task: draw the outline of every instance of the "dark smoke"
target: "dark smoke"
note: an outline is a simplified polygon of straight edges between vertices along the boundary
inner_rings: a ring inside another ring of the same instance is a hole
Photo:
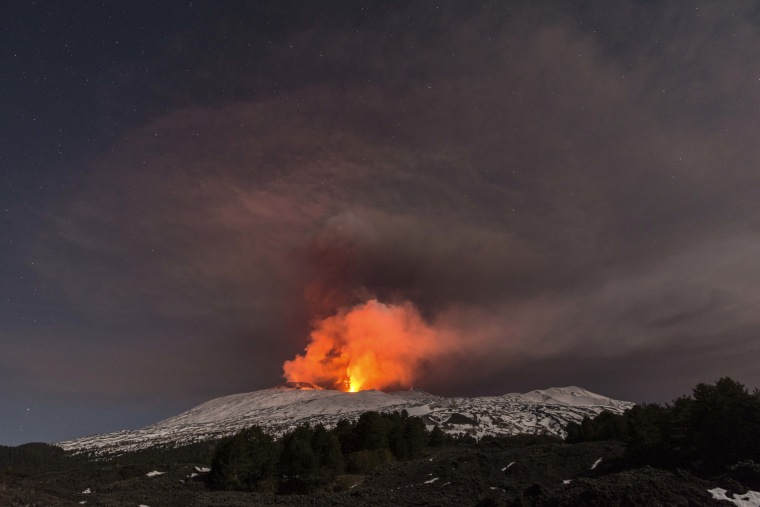
[[[120,386],[137,393],[153,389],[155,376],[163,376],[165,392],[221,393],[265,387],[279,382],[281,362],[304,350],[312,321],[374,298],[387,303],[411,301],[428,323],[459,337],[462,344],[425,366],[419,386],[438,393],[483,394],[575,383],[622,399],[667,399],[712,376],[730,375],[750,384],[760,381],[757,372],[760,288],[757,175],[758,37],[750,3],[677,5],[625,2],[610,6],[537,6],[531,3],[437,6],[417,2],[378,10],[362,22],[318,17],[267,45],[256,68],[238,65],[254,57],[239,46],[221,63],[201,60],[194,74],[210,76],[201,86],[184,83],[184,101],[121,134],[112,151],[91,162],[86,180],[51,209],[34,258],[41,277],[58,288],[89,326],[60,347],[94,350],[105,368],[85,368],[75,354],[63,384]],[[109,369],[116,356],[148,373],[138,378]],[[203,92],[230,83],[234,90],[219,103],[210,103]],[[189,381],[195,363],[204,365],[204,382]],[[634,381],[630,371],[610,367],[631,362],[643,373]],[[693,367],[666,367],[683,360]],[[173,356],[168,365],[151,358]]]

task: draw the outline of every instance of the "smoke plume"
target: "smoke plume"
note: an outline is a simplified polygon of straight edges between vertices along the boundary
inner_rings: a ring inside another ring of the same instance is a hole
[[[284,363],[284,375],[288,381],[304,381],[353,392],[360,390],[411,387],[422,363],[440,352],[436,331],[425,322],[411,303],[385,304],[373,299],[316,322],[304,354]]]
[[[26,335],[0,329],[0,339],[11,344],[0,359],[0,372],[23,386],[35,378],[52,390],[192,397],[196,400],[273,385],[284,372],[288,379],[362,389],[412,385],[443,395],[493,394],[573,383],[625,400],[668,400],[699,382],[726,375],[758,384],[760,210],[757,187],[760,38],[753,2],[695,3],[693,10],[676,3],[627,2],[591,9],[583,2],[392,3],[360,22],[320,8],[313,21],[266,39],[247,23],[219,22],[218,8],[208,14],[220,37],[199,43],[209,54],[172,52],[123,71],[126,81],[104,95],[132,116],[135,89],[154,96],[160,106],[127,130],[42,214],[46,223],[31,248],[37,278],[60,293],[73,314],[47,330],[34,321]],[[206,367],[203,377],[187,364]]]

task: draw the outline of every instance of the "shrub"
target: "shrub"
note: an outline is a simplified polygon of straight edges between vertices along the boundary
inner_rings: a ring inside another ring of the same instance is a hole
[[[366,449],[353,453],[348,456],[347,469],[349,472],[363,474],[368,473],[380,466],[391,461],[392,455],[388,449]]]

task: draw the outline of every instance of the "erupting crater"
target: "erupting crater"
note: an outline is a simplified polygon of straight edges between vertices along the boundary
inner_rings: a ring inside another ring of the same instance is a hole
[[[407,302],[399,304],[386,304],[373,299],[316,322],[304,353],[283,364],[284,376],[288,381],[303,381],[347,392],[357,392],[361,390],[412,387],[422,363],[437,354],[440,348],[437,332],[425,322],[413,304]]]

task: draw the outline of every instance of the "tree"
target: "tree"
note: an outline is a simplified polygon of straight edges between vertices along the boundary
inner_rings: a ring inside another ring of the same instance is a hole
[[[349,421],[344,419],[340,419],[333,430],[333,432],[338,439],[343,454],[347,455],[356,451],[359,450],[359,447],[354,429],[354,425]]]
[[[359,450],[389,449],[388,435],[390,426],[389,421],[377,412],[372,411],[363,413],[359,418],[355,427],[355,434]]]
[[[259,427],[254,426],[240,432],[234,436],[221,442],[213,456],[209,481],[211,486],[216,489],[256,490],[265,481],[275,477],[278,451],[274,440]]]
[[[306,493],[329,485],[336,477],[347,469],[352,472],[366,473],[394,459],[407,459],[421,456],[430,441],[430,436],[423,421],[403,411],[390,414],[371,412],[363,413],[355,424],[345,420],[339,421],[334,429],[328,431],[323,425],[312,427],[308,425],[298,426],[275,441],[256,427],[241,432],[221,442],[214,453],[210,483],[213,488],[266,491],[275,491],[275,485],[279,485],[278,491],[283,493],[294,492]],[[447,440],[449,437],[437,435],[437,440]]]
[[[701,458],[715,462],[734,463],[742,459],[755,458],[760,454],[760,399],[757,392],[751,395],[743,385],[729,378],[725,377],[718,380],[715,385],[699,384],[693,390],[693,398],[688,416],[688,427],[691,443],[691,451],[697,450]]]
[[[315,473],[318,462],[312,447],[312,442],[313,430],[308,426],[297,426],[294,430],[282,437],[282,450],[280,456],[280,471],[283,475],[295,477],[304,476],[308,476]]]
[[[599,414],[593,420],[585,415],[580,423],[570,422],[566,429],[567,434],[566,441],[571,442],[609,440],[624,440],[627,434],[627,420],[624,416],[605,411]]]
[[[700,383],[694,388],[691,396],[681,396],[670,405],[646,404],[637,405],[618,416],[604,412],[593,419],[586,418],[579,424],[571,423],[567,428],[567,442],[606,439],[625,440],[628,457],[643,463],[671,466],[696,466],[704,470],[717,469],[748,459],[756,459],[760,452],[760,392],[751,393],[741,384],[729,378],[721,378],[713,384]]]
[[[407,454],[407,458],[418,458],[423,455],[428,443],[428,434],[424,423],[420,418],[414,417],[406,417],[404,421],[404,433],[406,444]]]
[[[332,477],[344,471],[345,465],[340,443],[337,436],[333,432],[329,432],[321,425],[314,427],[314,432],[312,438],[312,448],[320,468],[320,475],[325,476]]]
[[[282,437],[281,442],[281,452],[279,461],[280,467],[280,492],[289,493],[307,493],[320,482],[318,460],[312,446],[312,441],[314,433],[310,425],[296,426],[296,428]]]
[[[388,425],[388,448],[396,459],[404,460],[410,458],[409,447],[405,432],[406,420],[409,415],[405,412],[394,412],[388,415],[382,415],[387,419]]]
[[[628,410],[624,414],[627,420],[628,433],[625,438],[628,454],[643,461],[655,461],[662,457],[663,445],[665,441],[664,436],[669,417],[668,409],[657,404],[640,404]]]
[[[430,433],[428,446],[433,447],[440,447],[445,445],[449,443],[450,437],[444,432],[436,425],[435,425]]]

